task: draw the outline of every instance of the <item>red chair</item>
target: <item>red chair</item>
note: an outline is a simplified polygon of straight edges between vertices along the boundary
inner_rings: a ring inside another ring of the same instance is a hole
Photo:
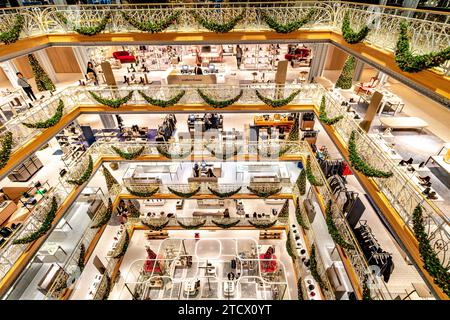
[[[126,51],[115,51],[117,52],[113,52],[113,56],[116,60],[117,59],[122,63],[135,63],[136,61],[135,57],[132,55],[131,55]]]
[[[373,93],[373,89],[379,84],[379,79],[376,77],[372,77],[369,83],[360,83],[355,86],[356,94],[360,94],[358,93],[363,92],[366,94],[371,94]]]

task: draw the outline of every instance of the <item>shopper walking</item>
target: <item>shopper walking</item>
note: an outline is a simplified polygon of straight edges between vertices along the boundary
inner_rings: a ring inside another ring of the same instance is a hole
[[[237,68],[240,69],[240,67],[242,60],[243,53],[242,48],[238,45],[237,44],[236,50],[236,54]]]
[[[31,86],[28,82],[28,80],[24,77],[22,73],[18,72],[16,74],[18,77],[18,82],[17,80],[18,85],[22,87],[25,92],[30,99],[32,101],[37,99],[34,94]]]
[[[98,82],[98,78],[94,67],[92,62],[88,62],[87,67],[87,71],[88,79],[92,79],[94,80],[94,84],[96,85],[100,84]]]

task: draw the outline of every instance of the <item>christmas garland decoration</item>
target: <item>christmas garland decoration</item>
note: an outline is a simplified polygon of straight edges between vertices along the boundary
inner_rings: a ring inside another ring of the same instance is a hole
[[[177,222],[182,228],[187,229],[197,229],[201,227],[206,223],[206,219],[203,220],[195,224],[190,225],[186,225],[179,220],[177,218]]]
[[[272,153],[269,147],[267,148],[266,152],[263,152],[262,147],[258,146],[257,152],[258,150],[258,156],[264,158],[272,158],[273,154],[279,158],[283,156],[286,153],[292,148],[292,145],[287,145],[285,144],[279,148],[278,152],[274,152],[272,155]]]
[[[208,145],[203,146],[210,152],[212,156],[216,157],[217,159],[226,160],[232,157],[237,156],[240,152],[241,150],[242,149],[235,146],[234,149],[235,150],[231,153],[224,153],[226,154],[220,153],[216,153],[215,150],[211,149],[210,149]]]
[[[110,277],[108,276],[110,275],[105,274],[107,284],[106,285],[105,292],[102,298],[102,300],[108,300],[109,295],[111,290],[111,283],[112,281]]]
[[[291,242],[288,234],[286,241],[286,250],[288,254],[294,262],[297,258],[294,253]]]
[[[311,247],[310,258],[310,266],[309,266],[311,274],[314,279],[322,289],[328,291],[328,289],[320,275],[317,269],[317,265],[315,249],[315,245],[313,243]]]
[[[216,196],[222,199],[231,197],[232,196],[235,194],[237,194],[242,188],[243,187],[238,187],[237,189],[226,192],[221,192],[218,190],[214,189],[209,186],[207,187],[210,192]]]
[[[319,120],[323,123],[327,125],[333,125],[340,121],[345,116],[341,115],[331,118],[328,118],[326,110],[325,97],[326,96],[322,96],[322,98],[319,111]]]
[[[199,192],[201,188],[201,186],[198,186],[198,187],[189,192],[182,192],[174,189],[170,187],[167,187],[169,191],[179,197],[184,198],[190,198]]]
[[[309,230],[309,228],[307,224],[305,222],[301,213],[300,204],[299,205],[299,201],[297,198],[297,205],[296,203],[295,213],[298,224],[304,229],[307,230]]]
[[[143,91],[139,90],[138,92],[142,97],[145,101],[151,105],[160,107],[164,108],[172,106],[178,103],[185,94],[185,90],[180,91],[179,93],[170,99],[167,100],[155,99],[145,94]]]
[[[304,300],[303,292],[302,279],[303,278],[299,278],[297,282],[298,296],[298,300]]]
[[[290,33],[299,29],[304,25],[310,21],[313,15],[316,11],[315,9],[311,9],[306,15],[306,16],[299,20],[291,22],[284,24],[282,24],[277,21],[272,17],[266,14],[267,13],[262,13],[262,17],[267,25],[278,33],[283,33],[285,34]]]
[[[77,265],[82,273],[83,269],[84,271],[85,263],[85,255],[86,251],[85,246],[82,242],[80,245],[80,250],[79,257],[77,261]]]
[[[225,218],[220,221],[212,219],[211,221],[217,226],[223,229],[227,229],[235,226],[240,223],[240,219],[235,219]],[[222,221],[226,219],[227,219],[228,222],[224,222]]]
[[[129,211],[129,217],[134,218],[139,218],[141,214],[140,210],[137,209],[133,202],[134,201],[130,201],[127,206],[127,207]]]
[[[306,191],[306,170],[301,170],[301,171],[298,178],[296,182],[296,184],[299,190],[300,195],[305,195]]]
[[[131,25],[137,29],[141,31],[154,33],[158,33],[163,31],[176,22],[181,14],[181,11],[176,11],[166,18],[158,21],[153,22],[147,21],[143,22],[136,20],[126,13],[127,12],[122,11],[121,13],[125,21],[126,21]]]
[[[336,243],[343,248],[349,250],[354,250],[354,246],[351,244],[345,241],[344,239],[337,228],[335,222],[334,222],[331,210],[331,200],[329,200],[326,207],[326,222],[329,234],[334,241]]]
[[[80,178],[76,179],[71,179],[67,180],[68,183],[80,186],[81,185],[85,183],[90,178],[93,171],[93,161],[92,156],[89,155],[89,159],[87,168],[81,176]]]
[[[389,178],[394,174],[391,172],[387,172],[383,171],[373,168],[366,163],[362,159],[359,155],[357,151],[356,144],[356,131],[352,131],[348,144],[349,158],[352,167],[363,174],[364,176],[368,177],[385,178]]]
[[[341,30],[342,32],[343,37],[346,42],[350,44],[355,44],[365,39],[368,34],[370,30],[368,26],[366,25],[363,27],[357,32],[353,31],[350,25],[350,13],[351,12],[347,11],[344,16],[344,17]]]
[[[116,147],[115,146],[111,146],[111,147],[113,150],[115,152],[122,158],[126,160],[132,160],[140,156],[143,152],[145,148],[145,146],[140,147],[140,148],[133,152],[127,152],[123,151]]]
[[[284,202],[282,207],[278,215],[279,219],[281,217],[289,217],[289,200],[285,200],[285,202]]]
[[[155,187],[155,188],[149,191],[140,191],[134,190],[130,188],[127,186],[125,186],[125,187],[129,193],[135,196],[143,198],[149,198],[151,197],[158,192],[159,188],[160,187]]]
[[[169,221],[169,219],[167,219],[162,223],[158,224],[154,224],[147,222],[149,221],[141,220],[141,223],[150,229],[150,230],[155,231],[159,231],[163,229],[168,225]]]
[[[3,32],[0,33],[0,42],[2,42],[5,44],[10,44],[16,42],[19,38],[20,34],[23,29],[25,23],[25,19],[24,18],[21,14],[17,14],[15,22],[11,29],[7,31]]]
[[[305,169],[307,178],[311,185],[316,186],[322,186],[323,184],[322,182],[316,179],[316,178],[312,172],[311,165],[311,160],[309,155],[307,158],[306,168]]]
[[[108,199],[108,205],[107,209],[104,213],[100,218],[99,221],[94,224],[89,228],[93,229],[96,229],[101,227],[109,222],[112,216],[113,210],[113,205],[111,199]]]
[[[13,145],[13,135],[11,132],[7,131],[4,135],[2,140],[1,143],[2,147],[0,151],[0,169],[1,169],[6,166],[10,158],[11,153]]]
[[[226,100],[216,100],[208,96],[205,92],[200,89],[196,89],[200,97],[210,106],[214,108],[223,108],[228,107],[228,106],[233,104],[239,100],[243,94],[243,90],[240,90],[239,94],[237,95],[233,98]]]
[[[421,205],[417,205],[412,214],[413,230],[419,246],[419,251],[421,258],[424,263],[423,267],[427,270],[430,275],[434,278],[434,282],[443,290],[446,295],[450,297],[450,276],[449,269],[443,266],[432,246],[430,242],[429,237],[425,230],[425,226],[423,216],[423,209]]]
[[[158,153],[168,159],[183,159],[189,156],[192,152],[194,148],[193,146],[187,151],[183,153],[183,150],[181,150],[181,153],[172,154],[168,149],[168,145],[166,144],[162,145],[157,145],[157,149]]]
[[[408,34],[408,24],[405,20],[400,23],[400,31],[399,36],[396,47],[395,56],[395,60],[400,69],[406,72],[413,73],[417,72],[434,67],[438,66],[450,59],[450,46],[438,52],[434,52],[426,54],[420,55],[413,55],[410,50],[410,46]]]
[[[53,196],[52,199],[51,206],[49,210],[46,215],[44,220],[38,229],[30,234],[22,238],[16,239],[13,242],[13,244],[26,244],[34,241],[46,234],[51,228],[53,220],[55,219],[58,208],[56,197]]]
[[[268,221],[254,220],[248,220],[249,223],[254,227],[260,229],[266,229],[270,228],[276,224],[278,220],[276,218],[274,221],[266,222]]]
[[[244,17],[244,9],[241,13],[227,22],[222,24],[217,22],[211,21],[202,17],[197,13],[193,11],[191,13],[193,17],[197,20],[197,22],[205,28],[211,31],[218,33],[226,33],[230,31],[235,28],[235,27]]]
[[[26,123],[22,122],[23,125],[29,128],[46,129],[52,127],[58,123],[61,119],[63,114],[64,104],[62,100],[59,100],[59,103],[55,113],[52,117],[45,121],[41,121],[34,123]]]
[[[256,89],[255,90],[256,94],[259,99],[265,104],[274,108],[276,108],[284,106],[292,102],[294,99],[301,91],[300,89],[295,91],[291,93],[288,97],[280,99],[275,99],[273,100],[269,98],[265,97]]]
[[[346,90],[351,88],[352,84],[355,66],[355,59],[353,56],[349,56],[345,62],[342,70],[335,84],[335,88],[339,88],[344,89]]]
[[[299,115],[297,112],[295,115],[294,122],[288,135],[287,140],[290,141],[298,141],[299,139]]]
[[[367,275],[366,275],[363,282],[363,287],[362,300],[372,300],[371,293],[369,286],[367,285],[368,277]]]
[[[125,240],[120,251],[120,252],[113,256],[113,258],[117,259],[123,256],[126,252],[129,245],[130,239],[130,238],[127,231],[125,229]]]
[[[32,69],[33,76],[35,77],[35,82],[39,91],[53,91],[56,89],[55,85],[40,64],[36,57],[32,54],[28,54],[27,57],[30,65]]]
[[[119,185],[118,181],[117,181],[107,168],[102,164],[102,166],[101,164],[103,174],[105,178],[105,180],[107,187],[108,192],[111,192],[115,187]]]
[[[91,91],[88,91],[94,100],[103,105],[105,105],[112,108],[118,108],[125,104],[131,99],[133,95],[133,91],[131,91],[125,96],[121,98],[117,99],[107,99],[102,97]]]
[[[95,35],[103,31],[106,27],[111,18],[111,12],[107,12],[105,15],[97,25],[93,26],[86,26],[74,27],[73,30],[74,31],[82,35],[91,36]],[[68,24],[68,20],[62,13],[58,12],[56,12],[56,16],[62,23],[66,25]]]
[[[276,188],[266,191],[260,190],[256,188],[253,188],[249,186],[247,186],[247,189],[252,193],[256,195],[261,198],[267,198],[275,194],[279,193],[282,189],[282,187]]]

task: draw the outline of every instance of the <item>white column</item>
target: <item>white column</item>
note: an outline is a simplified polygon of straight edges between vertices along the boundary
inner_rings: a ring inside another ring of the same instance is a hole
[[[361,60],[357,58],[355,58],[356,61],[354,74],[353,79],[355,81],[359,81],[361,77],[364,67],[365,63]]]
[[[2,62],[1,61],[0,66],[3,70],[6,76],[11,83],[11,85],[15,88],[22,88],[18,85],[17,80],[18,78],[16,74],[19,71],[11,60],[9,61]]]
[[[81,71],[83,75],[86,74],[87,63],[89,62],[89,56],[85,47],[72,47],[74,54],[79,66]]]
[[[57,82],[56,73],[52,64],[45,50],[45,49],[35,52],[34,54],[43,68],[46,72],[51,80],[56,84]]]
[[[321,43],[318,43],[314,44],[308,44],[308,45],[312,50],[312,54],[313,56],[311,61],[310,70],[308,76],[308,81],[311,82],[313,78],[320,77],[322,76],[325,62],[328,50],[328,44]]]
[[[118,127],[115,121],[115,117],[113,115],[109,114],[99,114],[100,118],[101,121],[105,129],[114,129]]]

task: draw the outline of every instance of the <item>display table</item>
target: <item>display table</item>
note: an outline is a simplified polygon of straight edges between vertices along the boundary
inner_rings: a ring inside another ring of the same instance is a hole
[[[397,153],[394,149],[389,146],[388,143],[383,137],[378,134],[368,134],[368,136],[372,139],[389,158],[395,161],[399,161],[403,159],[403,157]]]
[[[294,122],[294,119],[290,120],[289,120],[287,116],[282,116],[278,117],[274,116],[270,116],[268,120],[265,120],[263,116],[254,116],[254,125],[257,126],[292,126]]]
[[[178,72],[174,69],[167,77],[167,82],[169,85],[174,84],[182,85],[203,84],[217,84],[217,75],[215,74],[205,74],[201,75],[191,74],[182,74]]]
[[[383,126],[388,128],[397,129],[419,129],[421,130],[427,127],[428,127],[428,123],[421,119],[417,117],[380,117],[380,121],[382,125]]]
[[[123,182],[138,183],[161,183],[160,173],[169,173],[171,179],[172,181],[174,177],[178,178],[178,172],[180,169],[180,163],[175,162],[166,164],[160,163],[156,163],[152,165],[145,165],[134,167],[135,168],[130,167],[125,173],[123,177]]]

